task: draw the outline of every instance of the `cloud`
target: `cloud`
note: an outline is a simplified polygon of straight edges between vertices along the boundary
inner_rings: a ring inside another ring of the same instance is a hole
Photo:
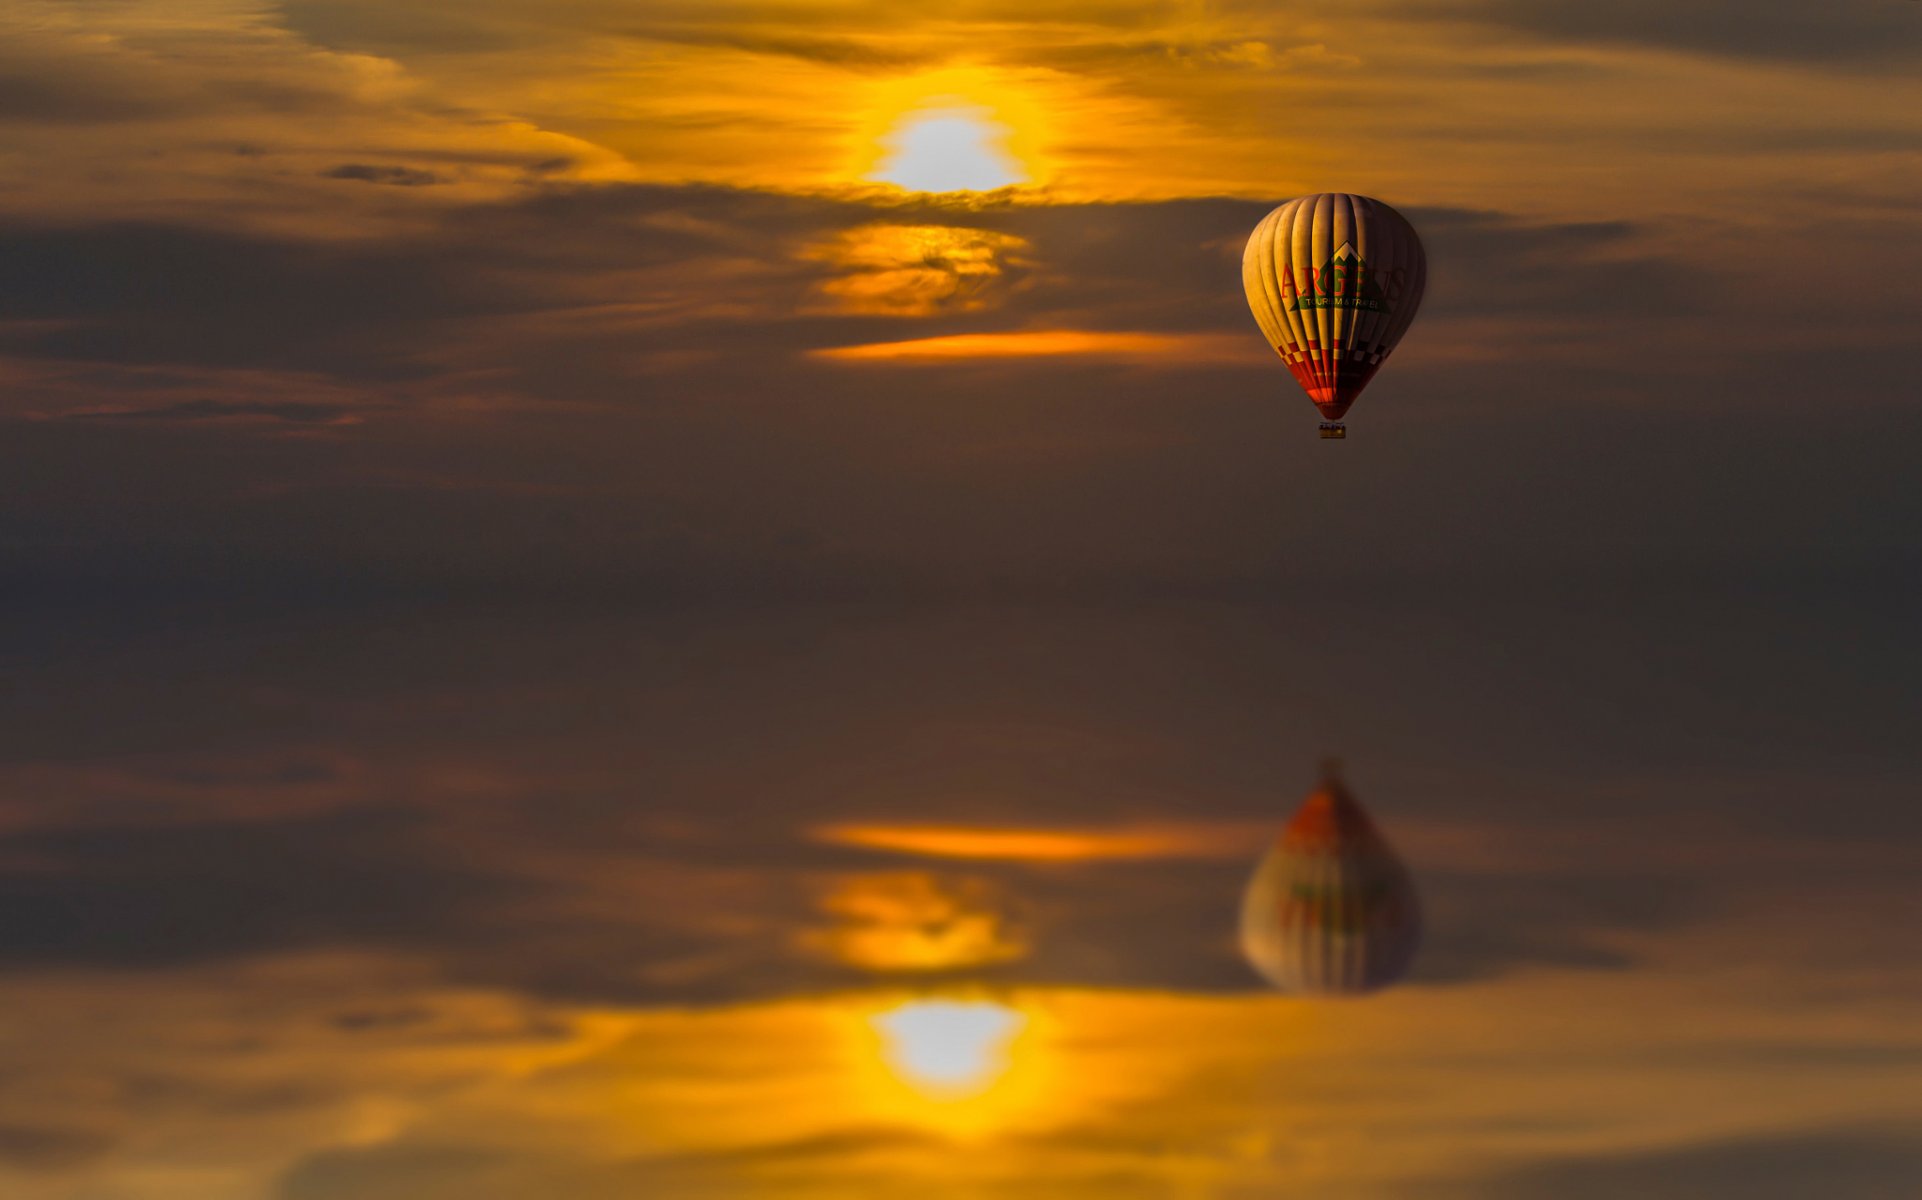
[[[295,1165],[280,1181],[275,1200],[455,1200],[515,1200],[531,1191],[558,1189],[579,1200],[626,1200],[638,1191],[696,1200],[737,1195],[745,1177],[766,1171],[844,1170],[848,1166],[904,1153],[926,1158],[954,1152],[945,1140],[885,1126],[871,1129],[841,1131],[769,1144],[601,1161],[543,1150],[506,1151],[462,1145],[395,1145],[319,1153]]]
[[[0,318],[23,323],[13,339],[18,349],[71,362],[313,371],[366,381],[421,375],[431,369],[403,344],[434,319],[526,303],[467,290],[457,265],[423,260],[420,249],[394,246],[357,249],[161,225],[118,225],[72,228],[14,225],[0,232],[0,245],[18,268],[0,288]]]
[[[0,1163],[12,1170],[33,1172],[65,1170],[88,1163],[108,1151],[114,1143],[114,1137],[95,1129],[42,1125],[0,1123]]]
[[[397,811],[344,810],[282,821],[206,822],[185,826],[33,831],[6,838],[5,851],[20,864],[0,878],[0,894],[13,917],[0,932],[0,961],[13,967],[79,964],[155,967],[319,945],[403,943],[447,930],[456,913],[481,911],[527,893],[527,888],[437,861],[439,856],[419,843],[419,820]]]
[[[1116,331],[1041,330],[1003,333],[967,334],[904,341],[821,348],[810,352],[814,357],[835,362],[864,363],[868,362],[948,364],[977,360],[1045,358],[1071,356],[1102,360],[1134,361],[1171,369],[1206,362],[1250,363],[1264,361],[1268,353],[1259,345],[1250,350],[1248,338],[1223,335],[1175,335]]]
[[[616,21],[610,31],[646,42],[738,52],[750,55],[787,58],[864,72],[894,72],[939,63],[944,56],[934,46],[894,43],[853,33],[848,36],[811,36],[799,30],[774,28],[759,32],[717,22],[706,27],[657,23],[631,24]]]
[[[277,1194],[280,1200],[324,1200],[349,1197],[419,1197],[423,1200],[441,1196],[504,1197],[513,1194],[509,1189],[528,1186],[527,1166],[565,1167],[562,1163],[531,1164],[516,1161],[514,1154],[474,1147],[420,1145],[403,1147],[342,1150],[319,1154],[301,1164],[281,1182]]]
[[[1010,287],[1020,287],[1026,241],[981,230],[945,226],[878,223],[849,230],[803,253],[830,265],[837,273],[816,286],[840,311],[915,317],[996,307]]]
[[[1905,1144],[1877,1129],[1835,1130],[1829,1105],[1896,1082],[1894,1071],[1869,1084],[1847,1070],[1800,1069],[1769,1090],[1660,1054],[1662,1043],[1709,1044],[1769,1007],[1738,988],[1667,1008],[1662,1035],[1646,1028],[1647,985],[1621,979],[1616,986],[1398,995],[1332,1008],[1280,1000],[1075,991],[1004,994],[1029,1023],[1004,1092],[990,1091],[972,1132],[956,1133],[941,1106],[904,1099],[872,1046],[847,1036],[851,1023],[870,1022],[888,998],[837,997],[797,1004],[637,1016],[625,1039],[509,1089],[461,1097],[424,1126],[378,1144],[318,1150],[287,1168],[279,1185],[288,1200],[406,1195],[716,1195],[847,1189],[959,1198],[989,1188],[1012,1197],[1150,1196],[1199,1181],[1222,1197],[1336,1194],[1376,1199],[1422,1189],[1449,1196],[1617,1195],[1607,1184],[1647,1184],[1656,1197],[1712,1194],[1777,1164],[1785,1181],[1804,1182],[1825,1158],[1865,1196],[1904,1174]],[[1899,1043],[1898,1018],[1885,1015],[1875,1025]],[[1568,1140],[1579,1133],[1588,1148],[1571,1155]]]
[[[155,116],[155,109],[180,103],[180,98],[149,92],[117,82],[108,71],[75,71],[73,63],[64,64],[66,71],[50,70],[46,62],[30,54],[11,61],[0,61],[0,122],[46,125],[126,122]]]
[[[1922,57],[1922,24],[1906,5],[1875,0],[1852,0],[1815,10],[1789,0],[1750,3],[1722,0],[1680,7],[1649,0],[1600,5],[1558,0],[1549,3],[1497,0],[1481,8],[1485,19],[1571,44],[1596,40],[1617,41],[1717,56],[1825,64],[1894,65]]]
[[[140,0],[104,5],[27,0],[0,15],[0,122],[6,123],[10,162],[33,167],[19,172],[5,204],[7,218],[49,222],[173,220],[203,228],[327,236],[361,232],[396,215],[390,201],[374,192],[341,194],[332,171],[372,165],[388,183],[419,183],[430,173],[441,186],[414,192],[432,205],[496,198],[521,190],[532,167],[565,160],[564,178],[619,178],[626,173],[620,156],[583,140],[547,131],[520,117],[479,106],[464,108],[431,95],[395,61],[364,53],[330,53],[288,31],[271,8],[232,0],[171,4]]]
[[[839,875],[819,896],[818,905],[832,921],[824,928],[804,930],[797,940],[802,947],[819,952],[838,963],[876,973],[967,971],[1028,956],[1029,946],[1017,920],[1018,901],[984,879],[962,875],[941,876],[923,870]]]
[[[1828,197],[1860,185],[1835,148],[1870,137],[1893,146],[1917,134],[1904,106],[1883,103],[1919,37],[1902,0],[1853,0],[1817,17],[1791,3],[1701,5],[1682,11],[1655,4],[1595,5],[1358,0],[1335,18],[1303,4],[965,4],[897,11],[855,0],[811,7],[804,16],[753,4],[653,5],[646,14],[593,0],[528,8],[510,3],[414,6],[404,16],[359,0],[282,6],[288,32],[338,55],[386,56],[451,105],[526,115],[544,129],[622,154],[639,177],[661,182],[695,179],[806,192],[847,186],[870,174],[879,145],[903,113],[944,98],[999,109],[1024,146],[1024,166],[1064,199],[1289,194],[1338,185],[1431,206],[1484,207],[1492,196],[1547,219],[1590,219],[1646,202],[1633,180],[1662,179],[1665,210],[1707,216],[1761,193],[1812,218]],[[626,85],[640,71],[654,82],[644,95]],[[1911,186],[1906,164],[1882,165]],[[1797,186],[1818,177],[1827,187],[1800,194]],[[1695,170],[1674,168],[1682,146]]]
[[[1113,828],[1094,827],[1078,829],[964,828],[907,825],[897,826],[831,825],[813,831],[812,838],[822,842],[945,858],[1051,862],[1085,862],[1111,859],[1224,858],[1240,860],[1272,830],[1262,827],[1196,824]]]
[[[1685,1200],[1708,1195],[1738,1194],[1758,1200],[1798,1200],[1818,1194],[1892,1200],[1904,1195],[1922,1168],[1922,1151],[1911,1138],[1881,1135],[1873,1130],[1840,1129],[1833,1131],[1790,1131],[1774,1136],[1644,1150],[1584,1155],[1497,1173],[1433,1194],[1504,1200],[1607,1200],[1630,1194],[1654,1200]]]
[[[334,425],[355,423],[360,419],[353,406],[294,402],[255,402],[200,400],[145,407],[84,409],[71,414],[73,419],[95,421],[140,422],[264,422],[297,425]]]
[[[430,171],[394,165],[379,165],[359,163],[349,163],[328,169],[321,174],[327,178],[351,180],[394,186],[409,187],[432,186],[446,182],[442,177]]]

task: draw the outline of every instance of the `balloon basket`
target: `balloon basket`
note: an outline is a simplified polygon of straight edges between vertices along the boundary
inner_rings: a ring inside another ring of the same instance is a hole
[[[1325,422],[1319,426],[1319,436],[1323,439],[1346,439],[1346,428],[1344,424]]]

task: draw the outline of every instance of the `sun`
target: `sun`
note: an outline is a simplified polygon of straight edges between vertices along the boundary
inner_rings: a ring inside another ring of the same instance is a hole
[[[1026,182],[1026,177],[1004,146],[1010,131],[981,110],[965,107],[923,109],[906,115],[884,141],[890,152],[872,178],[915,192],[989,191]]]

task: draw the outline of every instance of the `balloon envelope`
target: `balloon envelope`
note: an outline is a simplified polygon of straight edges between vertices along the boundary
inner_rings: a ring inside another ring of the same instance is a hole
[[[1243,253],[1243,281],[1250,308],[1266,337],[1327,421],[1339,421],[1407,331],[1422,298],[1426,279],[1425,254],[1412,225],[1391,207],[1368,197],[1343,193],[1322,193],[1289,201],[1270,212],[1253,231]]]
[[[1332,773],[1308,796],[1260,864],[1244,895],[1240,939],[1245,956],[1260,974],[1284,991],[1312,994],[1354,994],[1381,988],[1397,980],[1411,964],[1421,937],[1418,900],[1407,871],[1359,804]]]

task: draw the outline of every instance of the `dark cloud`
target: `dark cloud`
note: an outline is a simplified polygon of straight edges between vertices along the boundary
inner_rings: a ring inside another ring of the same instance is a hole
[[[1756,1200],[1800,1200],[1813,1195],[1847,1196],[1854,1200],[1898,1200],[1911,1195],[1922,1172],[1922,1149],[1913,1138],[1879,1135],[1876,1131],[1792,1132],[1770,1137],[1615,1154],[1578,1156],[1559,1162],[1528,1166],[1428,1193],[1495,1200],[1612,1200],[1629,1195],[1654,1200],[1694,1200],[1707,1196],[1738,1195]]]
[[[0,909],[9,915],[0,930],[0,962],[11,967],[80,964],[151,967],[317,945],[408,943],[446,925],[452,913],[478,913],[527,895],[525,888],[472,872],[420,844],[418,819],[395,808],[348,811],[289,821],[209,822],[178,826],[40,832],[6,838],[5,850],[25,865],[0,875]]]
[[[1713,904],[1702,896],[1712,885],[1671,874],[1651,872],[1639,864],[1600,854],[1592,870],[1563,868],[1551,872],[1428,870],[1421,878],[1425,920],[1429,933],[1412,977],[1425,982],[1450,983],[1491,977],[1529,966],[1624,971],[1642,965],[1638,954],[1624,948],[1638,935],[1660,934],[1710,914]]]
[[[851,1156],[912,1152],[953,1153],[951,1142],[894,1126],[850,1129],[795,1140],[689,1152],[598,1160],[539,1150],[501,1150],[468,1145],[410,1142],[366,1148],[325,1151],[294,1165],[281,1178],[275,1200],[494,1200],[513,1200],[530,1194],[555,1191],[580,1200],[626,1200],[638,1193],[720,1198],[739,1193],[742,1171],[765,1167],[805,1169],[812,1165],[835,1165]]]
[[[895,36],[934,13],[927,7],[909,12],[881,4],[839,5],[834,13],[811,13],[799,21],[767,8],[755,11],[708,4],[656,3],[639,12],[630,6],[597,3],[554,5],[536,9],[500,4],[421,3],[403,11],[361,0],[290,0],[278,7],[287,28],[318,44],[346,51],[404,56],[419,53],[483,53],[578,45],[581,38],[613,38],[795,59],[855,70],[896,70],[937,64],[954,56],[953,48],[934,37],[911,40]],[[1014,22],[1034,17],[1030,10],[1011,8],[998,13],[977,8],[952,16],[964,20]]]
[[[523,1176],[526,1167],[544,1165],[552,1169],[557,1163],[520,1163],[512,1152],[463,1146],[413,1144],[327,1152],[312,1157],[289,1170],[279,1184],[278,1200],[344,1200],[349,1197],[377,1200],[406,1197],[421,1200],[461,1195],[476,1198],[514,1195],[513,1189],[533,1182]]]
[[[605,32],[649,42],[730,50],[759,55],[792,58],[840,67],[871,71],[897,71],[936,63],[944,56],[939,53],[919,52],[887,47],[859,37],[812,36],[796,31],[776,30],[760,33],[743,32],[731,26],[706,27],[657,24],[626,26],[615,22]]]
[[[0,318],[46,323],[45,332],[16,335],[32,353],[88,362],[293,368],[368,380],[422,375],[426,371],[396,334],[409,325],[456,313],[493,312],[516,303],[464,285],[460,271],[423,261],[412,248],[369,253],[248,236],[153,225],[118,225],[81,228],[9,228],[0,233],[0,246],[15,268],[0,287]]]
[[[1439,209],[1414,209],[1408,214],[1422,232],[1430,263],[1430,300],[1424,300],[1423,318],[1524,315],[1589,320],[1628,311],[1658,313],[1667,321],[1694,322],[1706,312],[1714,289],[1727,281],[1687,264],[1659,257],[1640,247],[1649,230],[1630,221],[1528,225],[1492,213]]]
[[[357,411],[353,406],[290,402],[253,402],[201,400],[158,405],[151,407],[91,410],[73,414],[74,419],[90,421],[141,422],[211,422],[261,420],[299,425],[327,425],[351,420]]]
[[[0,1123],[0,1163],[10,1170],[32,1172],[64,1170],[96,1160],[107,1152],[116,1140],[113,1135],[94,1129],[43,1124]]]
[[[795,873],[810,866],[806,850],[797,848],[781,865],[737,858],[766,872],[767,883],[731,897],[728,870],[690,874],[664,856],[672,847],[621,836],[610,814],[577,833],[581,842],[601,841],[600,853],[575,848],[577,881],[544,880],[513,852],[456,849],[442,838],[463,839],[468,824],[378,801],[310,815],[44,829],[0,838],[0,969],[20,971],[59,965],[151,969],[316,949],[406,951],[451,981],[510,987],[550,998],[630,1002],[717,1001],[811,989],[853,978],[794,950],[806,893]],[[592,914],[591,895],[623,876],[670,872],[685,883],[671,905],[619,918]],[[516,801],[511,821],[519,823],[545,805],[531,794]],[[394,1013],[347,1017],[358,1029],[393,1022]],[[632,849],[616,859],[604,848],[611,839]],[[568,853],[564,836],[543,853]]]
[[[1760,3],[1726,0],[1677,5],[1655,0],[1625,0],[1621,3],[1591,4],[1570,0],[1495,0],[1483,9],[1489,18],[1510,27],[1571,42],[1602,40],[1662,47],[1718,56],[1841,64],[1896,63],[1922,56],[1922,14],[1903,0],[1856,0],[1814,7],[1791,0],[1766,0]]]
[[[611,33],[663,42],[784,56],[857,69],[901,69],[945,58],[942,43],[903,41],[900,13],[873,5],[843,6],[829,25],[788,23],[769,10],[716,13],[709,6],[655,5],[646,22],[635,23],[629,13],[591,4],[531,14],[500,6],[419,6],[404,13],[367,3],[311,3],[301,0],[281,8],[291,29],[325,45],[368,53],[485,52]],[[1841,64],[1896,63],[1922,50],[1922,32],[1905,0],[1848,0],[1816,9],[1788,0],[1716,0],[1682,7],[1649,0],[1590,6],[1569,0],[1487,0],[1467,6],[1420,0],[1376,0],[1355,6],[1356,15],[1380,21],[1433,20],[1518,31],[1571,44],[1614,42],[1737,58]],[[1317,58],[1287,58],[1289,27],[1276,21],[1311,15],[1299,6],[1234,2],[1214,9],[1248,34],[1239,38],[1143,33],[1129,14],[1077,5],[1039,15],[1032,6],[972,4],[914,12],[959,23],[1025,27],[1029,35],[999,53],[1003,59],[1062,69],[1116,68],[1154,64],[1273,67],[1250,44],[1265,44],[1292,69],[1316,69]]]
[[[446,182],[443,177],[430,171],[393,165],[379,165],[359,163],[348,163],[331,168],[321,173],[323,177],[405,187],[433,186]]]
[[[41,127],[77,134],[100,132],[99,125],[130,124],[135,146],[168,136],[152,127],[186,118],[230,119],[252,115],[305,118],[320,121],[354,115],[365,118],[375,109],[350,81],[312,58],[289,57],[275,64],[268,39],[250,42],[248,33],[238,33],[229,41],[210,36],[208,47],[186,57],[170,39],[180,31],[132,25],[110,37],[85,18],[70,21],[24,17],[8,26],[8,43],[0,48],[0,122],[18,131]],[[151,145],[131,153],[153,153]]]
[[[19,349],[72,361],[285,368],[365,381],[431,375],[425,351],[447,345],[447,321],[553,311],[648,296],[623,295],[614,281],[627,272],[682,264],[697,275],[664,283],[678,294],[697,276],[703,254],[744,254],[761,261],[764,283],[777,287],[785,275],[798,302],[810,276],[787,258],[793,247],[779,236],[821,233],[863,215],[858,208],[745,194],[641,189],[620,200],[565,196],[453,215],[439,234],[409,239],[320,243],[170,226],[130,224],[83,227],[11,226],[0,230],[0,250],[15,267],[0,286],[0,318],[23,323],[11,338]],[[419,183],[409,169],[350,165],[332,173],[375,182]],[[673,339],[644,326],[618,334],[625,346]],[[694,297],[724,305],[727,295]]]
[[[1481,28],[1483,39],[1517,32],[1573,47],[1609,42],[1725,58],[1815,64],[1832,67],[1896,66],[1922,52],[1922,26],[1908,0],[1845,0],[1818,8],[1787,0],[1712,0],[1686,5],[1669,5],[1657,0],[1629,0],[1616,4],[1584,4],[1576,0],[1479,0],[1468,4],[1432,0],[1367,0],[1352,7],[1355,13],[1376,20],[1400,23],[1430,21]],[[1273,19],[1274,6],[1251,0],[1235,0],[1226,6],[1251,23]],[[1475,71],[1501,74],[1511,68],[1476,64]],[[1577,64],[1550,67],[1555,72],[1584,70]]]
[[[285,0],[276,7],[278,23],[304,40],[334,50],[395,56],[424,52],[443,54],[501,52],[526,52],[538,46],[551,44],[568,30],[540,17],[543,10],[516,10],[506,5],[465,5],[452,8],[427,3],[405,7],[353,3],[346,0]]]
[[[564,1188],[570,1197],[622,1197],[642,1189],[689,1196],[722,1196],[744,1184],[738,1172],[758,1166],[801,1167],[822,1156],[858,1163],[862,1157],[907,1152],[956,1153],[955,1147],[925,1136],[887,1129],[855,1129],[802,1141],[716,1152],[594,1162],[551,1152],[494,1150],[462,1145],[416,1142],[319,1153],[290,1169],[281,1180],[278,1200],[436,1200],[458,1196],[489,1200]],[[1764,1200],[1799,1200],[1812,1194],[1836,1194],[1864,1200],[1903,1200],[1922,1162],[1912,1141],[1868,1132],[1803,1133],[1650,1152],[1587,1156],[1445,1183],[1431,1194],[1504,1200],[1616,1198],[1626,1194],[1670,1200],[1736,1193]],[[1137,1158],[1155,1153],[1139,1132],[1120,1133],[1090,1128],[1012,1140],[1024,1150],[1072,1148],[1094,1156]],[[1117,1169],[1105,1194],[1133,1196],[1158,1194],[1140,1176]]]
[[[181,107],[181,96],[149,91],[113,79],[110,72],[81,70],[58,74],[48,71],[44,63],[36,61],[0,62],[0,121],[55,125],[78,125],[146,119],[176,113]]]

